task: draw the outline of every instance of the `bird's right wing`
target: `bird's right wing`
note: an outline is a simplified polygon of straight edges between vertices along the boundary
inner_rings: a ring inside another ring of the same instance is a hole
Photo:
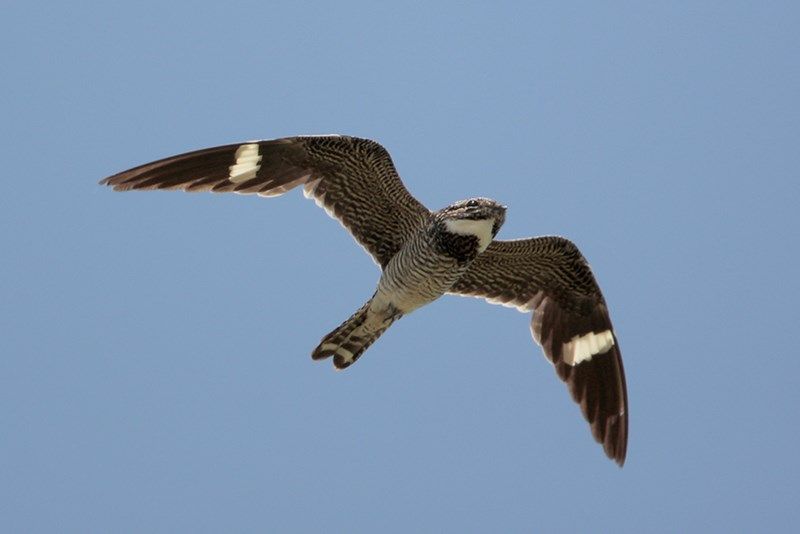
[[[99,183],[111,186],[118,191],[164,189],[177,189],[189,191],[231,192],[275,197],[303,184],[305,196],[312,198],[333,217],[339,220],[383,268],[411,234],[428,216],[428,210],[410,194],[404,186],[387,151],[375,141],[345,136],[304,136],[233,144],[194,151],[139,166],[104,179]]]
[[[607,455],[622,466],[626,455],[628,432],[627,393],[621,355],[605,302],[588,264],[574,244],[562,237],[540,237],[510,241],[493,241],[449,291],[454,294],[484,298],[491,303],[515,307],[524,312],[532,312],[531,331],[535,340],[541,345],[546,356],[553,364],[559,377],[566,382],[575,401],[580,404],[584,416],[590,424],[595,439],[602,444]]]

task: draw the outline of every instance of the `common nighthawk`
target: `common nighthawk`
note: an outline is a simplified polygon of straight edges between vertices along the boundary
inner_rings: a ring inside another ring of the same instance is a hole
[[[570,240],[553,236],[504,241],[494,239],[505,219],[505,207],[487,198],[471,198],[432,212],[415,199],[404,186],[387,151],[375,141],[345,136],[302,136],[207,148],[155,161],[106,178],[100,182],[118,191],[160,189],[224,192],[276,197],[302,184],[305,196],[312,198],[332,216],[340,221],[381,267],[382,274],[374,295],[353,315],[324,338],[311,355],[315,359],[332,358],[337,369],[349,367],[398,318],[446,294],[477,297],[532,313],[531,332],[580,406],[596,440],[602,444],[607,455],[622,466],[626,455],[628,428],[627,394],[621,356],[604,299],[585,259]]]

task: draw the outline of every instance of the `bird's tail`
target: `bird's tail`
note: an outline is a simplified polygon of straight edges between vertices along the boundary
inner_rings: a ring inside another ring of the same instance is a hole
[[[366,349],[386,331],[393,322],[400,318],[403,314],[397,313],[385,315],[369,309],[372,299],[366,303],[348,319],[338,327],[324,337],[312,354],[314,360],[324,359],[333,356],[334,366],[338,369],[346,368],[356,361]]]

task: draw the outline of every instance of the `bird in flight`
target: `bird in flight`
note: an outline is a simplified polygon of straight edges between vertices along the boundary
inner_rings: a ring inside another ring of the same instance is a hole
[[[322,339],[312,354],[314,360],[332,357],[335,368],[346,369],[399,318],[445,294],[477,297],[533,314],[530,330],[590,424],[593,435],[608,456],[622,466],[626,456],[628,429],[627,394],[621,355],[604,298],[586,260],[572,242],[561,237],[550,236],[513,240],[494,239],[505,219],[506,207],[485,197],[463,200],[432,212],[411,195],[402,182],[387,151],[375,141],[348,136],[328,135],[290,137],[213,147],[162,159],[111,176],[99,182],[117,191],[171,189],[279,196],[301,185],[306,198],[311,198],[344,226],[373,258],[383,271],[374,294],[358,311]]]

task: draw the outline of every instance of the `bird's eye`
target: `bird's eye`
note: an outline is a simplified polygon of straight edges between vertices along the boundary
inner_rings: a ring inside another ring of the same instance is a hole
[[[467,202],[467,206],[470,207],[476,207],[478,204],[476,200],[470,200]]]

